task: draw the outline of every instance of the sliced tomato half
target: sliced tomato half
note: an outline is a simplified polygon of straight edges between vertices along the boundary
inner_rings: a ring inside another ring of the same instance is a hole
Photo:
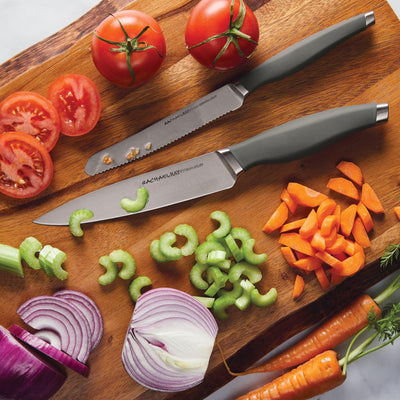
[[[85,134],[92,130],[99,120],[101,109],[101,105],[100,94],[94,82],[84,75],[76,74],[68,74],[59,77],[50,85],[47,97],[51,101],[58,111],[61,119],[61,132],[66,135],[71,136],[77,136]]]
[[[0,104],[0,133],[12,131],[17,131],[26,133],[31,135],[41,142],[45,146],[48,151],[52,150],[57,142],[60,132],[60,120],[58,112],[52,103],[44,97],[34,92],[24,91],[20,91],[12,94],[5,98]]]
[[[7,132],[0,135],[0,192],[8,196],[16,198],[27,198],[32,197],[38,194],[48,187],[53,177],[53,163],[50,155],[46,148],[36,139],[32,136],[28,134],[20,132]]]

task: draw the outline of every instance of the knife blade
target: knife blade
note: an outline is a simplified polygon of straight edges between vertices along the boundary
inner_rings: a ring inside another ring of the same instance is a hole
[[[138,188],[145,187],[149,194],[149,200],[142,212],[149,211],[190,200],[220,191],[232,188],[241,173],[259,164],[287,162],[307,156],[356,131],[373,126],[377,123],[388,119],[388,104],[370,103],[366,104],[341,107],[312,114],[285,123],[227,148],[216,151],[141,175],[135,176],[99,189],[72,200],[43,215],[33,222],[40,224],[53,225],[68,225],[70,215],[78,209],[89,208],[95,216],[89,222],[107,220],[132,215],[121,208],[120,202],[123,197],[134,198]]]
[[[141,158],[168,145],[220,117],[241,107],[246,97],[260,86],[282,79],[302,69],[323,55],[338,44],[364,30],[375,23],[375,14],[371,11],[356,16],[338,23],[312,35],[289,47],[239,78],[236,82],[227,84],[201,98],[180,110],[119,142],[92,155],[86,163],[85,172],[90,175],[98,174]]]

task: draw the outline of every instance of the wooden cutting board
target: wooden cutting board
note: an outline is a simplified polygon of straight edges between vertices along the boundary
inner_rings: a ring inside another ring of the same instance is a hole
[[[375,263],[388,243],[400,240],[400,226],[391,209],[399,203],[400,169],[398,151],[400,144],[400,24],[389,5],[383,0],[341,0],[333,2],[321,0],[249,0],[248,4],[254,10],[260,25],[261,35],[258,50],[250,62],[237,70],[224,73],[209,70],[196,63],[185,50],[184,29],[191,10],[198,1],[191,0],[147,1],[103,0],[100,4],[76,22],[0,66],[0,99],[17,90],[31,90],[45,95],[52,80],[65,73],[83,73],[95,81],[101,93],[103,108],[100,121],[94,131],[83,137],[62,137],[52,153],[55,171],[51,186],[36,199],[16,200],[0,196],[0,242],[18,247],[24,238],[31,235],[66,252],[69,277],[64,283],[27,268],[23,279],[0,272],[0,325],[22,324],[16,312],[19,305],[33,296],[49,294],[64,288],[80,290],[95,299],[102,312],[105,328],[102,342],[89,358],[91,373],[88,379],[71,372],[55,399],[201,399],[230,380],[223,366],[218,352],[214,351],[204,383],[187,392],[172,394],[149,391],[134,382],[126,373],[121,362],[121,351],[126,330],[134,308],[127,291],[128,283],[118,280],[108,287],[100,287],[97,281],[103,270],[98,263],[99,257],[119,247],[130,251],[136,259],[138,275],[149,275],[154,287],[171,286],[197,295],[187,277],[194,260],[189,258],[160,266],[150,258],[148,248],[151,241],[180,223],[192,224],[202,241],[214,227],[208,215],[218,208],[230,214],[233,225],[246,227],[257,241],[257,251],[267,251],[269,258],[263,266],[264,277],[258,288],[262,293],[275,286],[279,293],[277,303],[266,309],[253,308],[244,313],[231,308],[228,321],[219,322],[219,340],[233,369],[241,371],[286,339],[337,310],[390,272],[381,270]],[[241,176],[236,186],[228,191],[164,209],[114,221],[87,225],[83,239],[72,238],[68,227],[50,227],[33,224],[34,219],[66,201],[119,180],[233,144],[292,119],[331,108],[376,101],[389,103],[390,115],[388,123],[357,133],[319,153],[301,160],[281,165],[259,166]],[[378,193],[386,210],[385,216],[375,219],[371,248],[366,250],[368,266],[356,276],[324,293],[311,275],[302,298],[294,302],[291,296],[294,274],[281,257],[276,234],[268,235],[262,232],[262,226],[279,203],[280,192],[288,181],[294,180],[326,193],[328,177],[338,176],[335,166],[340,159],[348,159],[360,165],[366,179]],[[238,76],[294,43],[340,21],[371,10],[375,11],[376,25],[345,42],[304,70],[284,80],[262,87],[248,97],[243,107],[155,154],[125,166],[94,177],[85,174],[84,165],[91,154],[136,132]],[[108,14],[124,7],[138,9],[155,17],[163,28],[168,46],[168,56],[159,74],[150,83],[133,90],[117,88],[101,77],[91,61],[90,42],[93,29]]]

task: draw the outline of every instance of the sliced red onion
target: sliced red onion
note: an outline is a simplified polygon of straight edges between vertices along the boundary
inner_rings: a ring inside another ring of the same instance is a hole
[[[52,366],[42,357],[22,344],[4,327],[0,326],[0,398],[8,400],[46,400],[53,396],[62,386],[66,378],[64,374]]]
[[[142,385],[153,390],[168,392],[176,392],[185,390],[195,386],[203,381],[218,330],[218,326],[211,312],[201,303],[188,294],[172,288],[158,288],[147,291],[139,297],[126,335],[122,353],[122,359],[125,369],[132,378]]]
[[[92,337],[91,338],[92,343],[91,348],[91,352],[97,346],[101,339],[103,334],[103,322],[101,314],[95,302],[89,297],[83,293],[78,291],[65,289],[57,292],[53,296],[64,299],[70,302],[77,307],[84,315],[88,321]]]
[[[60,336],[61,342],[61,349],[72,357],[83,363],[86,362],[90,352],[91,344],[91,332],[86,318],[78,308],[73,306],[66,300],[52,296],[37,296],[27,301],[21,305],[17,311],[23,321],[36,330],[47,329],[54,330]]]
[[[28,332],[22,328],[16,325],[14,325],[9,328],[9,332],[10,332],[19,339],[35,349],[65,366],[86,377],[88,377],[89,373],[89,368],[84,364],[74,359],[64,352],[54,347],[50,344],[41,339],[35,335]]]
[[[61,350],[61,339],[57,332],[54,331],[49,329],[43,329],[34,333],[35,336],[50,344],[54,347],[60,350]]]

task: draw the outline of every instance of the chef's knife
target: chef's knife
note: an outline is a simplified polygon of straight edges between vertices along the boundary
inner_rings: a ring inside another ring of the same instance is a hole
[[[132,215],[121,208],[120,202],[123,197],[135,198],[138,187],[145,187],[149,194],[149,200],[142,212],[156,209],[200,197],[209,194],[231,188],[235,183],[239,174],[259,164],[285,162],[304,157],[325,147],[357,130],[365,129],[388,119],[388,104],[369,103],[360,105],[341,107],[309,115],[286,123],[232,146],[163,168],[126,179],[79,197],[64,204],[38,218],[33,222],[50,225],[67,225],[71,214],[78,209],[87,208],[95,214],[89,222],[105,220]]]
[[[302,69],[346,39],[364,30],[375,22],[374,12],[368,12],[341,22],[317,33],[293,45],[265,62],[239,78],[236,83],[227,84],[194,102],[182,109],[135,134],[91,156],[85,167],[85,172],[90,175],[100,173],[145,156],[171,143],[229,112],[241,107],[246,96],[264,84],[282,79]]]

